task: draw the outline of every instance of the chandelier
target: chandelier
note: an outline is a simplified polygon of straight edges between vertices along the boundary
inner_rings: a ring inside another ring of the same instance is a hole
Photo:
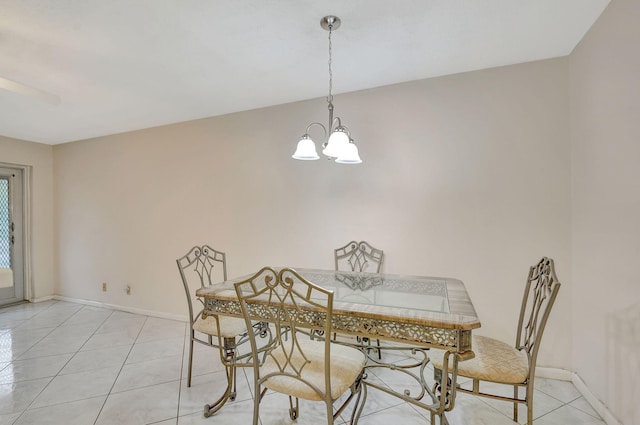
[[[321,27],[329,32],[328,40],[329,52],[328,68],[329,72],[329,93],[327,97],[329,115],[328,128],[318,122],[313,122],[307,126],[305,133],[298,143],[297,148],[292,158],[300,160],[315,160],[319,159],[314,142],[309,133],[312,127],[317,126],[323,129],[324,134],[322,147],[323,147],[322,153],[327,157],[334,160],[338,163],[349,164],[357,164],[362,162],[358,154],[358,150],[353,140],[347,127],[342,124],[340,118],[332,116],[334,111],[332,89],[332,33],[339,28],[341,21],[338,17],[330,15],[324,17],[320,22]]]

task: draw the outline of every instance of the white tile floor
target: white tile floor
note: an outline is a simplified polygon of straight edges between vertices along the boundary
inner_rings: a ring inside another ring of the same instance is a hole
[[[188,328],[185,323],[59,301],[49,301],[35,304],[24,304],[0,309],[0,425],[49,424],[81,425],[134,424],[231,424],[242,425],[251,423],[253,402],[249,381],[250,369],[239,370],[238,397],[209,419],[202,416],[203,406],[221,393],[225,378],[215,351],[202,347],[197,348],[194,357],[194,376],[191,389],[186,387],[186,360],[188,352]],[[535,397],[535,425],[604,424],[570,382],[538,379]],[[360,423],[364,425],[411,424],[428,424],[428,417],[414,407],[371,388]],[[448,416],[451,425],[488,424],[492,425],[513,424],[510,418],[511,404],[460,394],[455,409]],[[261,424],[290,424],[287,411],[288,401],[280,395],[271,393],[262,403]],[[323,423],[322,403],[301,403],[301,412],[298,425]],[[373,370],[367,379],[393,386],[404,385],[387,370]]]

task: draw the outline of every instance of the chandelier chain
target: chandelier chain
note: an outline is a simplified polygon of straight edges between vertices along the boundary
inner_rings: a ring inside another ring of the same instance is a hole
[[[329,78],[329,94],[327,98],[328,103],[331,104],[333,100],[332,89],[332,26],[333,25],[329,24],[329,34],[328,38],[329,44],[329,50],[328,48],[329,54],[328,64]]]

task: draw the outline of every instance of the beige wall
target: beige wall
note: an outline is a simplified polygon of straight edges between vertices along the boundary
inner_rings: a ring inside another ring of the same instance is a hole
[[[304,163],[289,158],[308,122],[328,119],[324,99],[313,100],[68,144],[54,146],[58,238],[55,245],[60,269],[56,289],[57,294],[182,315],[186,308],[174,260],[193,245],[206,242],[227,252],[231,276],[253,272],[263,265],[332,268],[332,249],[352,239],[364,239],[386,250],[385,272],[452,276],[465,280],[481,318],[484,333],[513,341],[520,299],[528,267],[544,255],[555,257],[560,278],[565,282],[540,361],[542,365],[570,368],[570,156],[568,114],[568,61],[559,59],[432,79],[336,96],[336,111],[353,133],[365,163],[357,166],[342,166],[325,160]],[[123,292],[127,283],[134,289],[130,297]],[[109,283],[108,293],[100,292],[103,280]]]
[[[571,296],[574,301],[572,324],[574,340],[573,364],[575,369],[594,393],[609,406],[615,416],[625,424],[640,424],[640,414],[637,406],[640,396],[640,285],[637,268],[640,263],[640,117],[640,25],[640,3],[636,0],[614,0],[571,56],[571,103],[573,226],[572,259],[574,284]]]
[[[53,218],[53,151],[52,146],[18,140],[0,136],[0,162],[4,163],[31,167],[31,222],[32,264],[31,268],[32,276],[32,299],[41,297],[50,296],[54,293],[54,270],[53,241],[54,237]]]

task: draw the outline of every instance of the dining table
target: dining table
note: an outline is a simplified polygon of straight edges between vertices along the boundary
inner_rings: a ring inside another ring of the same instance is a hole
[[[369,355],[367,369],[384,368],[404,374],[417,384],[417,388],[399,390],[365,379],[365,384],[427,410],[431,413],[431,423],[435,424],[435,418],[439,418],[440,424],[448,424],[445,413],[452,410],[455,404],[458,362],[473,358],[472,331],[482,326],[463,282],[456,278],[419,276],[379,273],[355,272],[301,268],[294,268],[299,275],[310,282],[333,291],[334,295],[331,329],[333,334],[344,336],[341,340],[357,339],[381,340],[383,344],[379,347],[364,347],[364,351],[379,350],[393,352],[406,351],[412,360],[401,364]],[[240,303],[237,297],[234,284],[252,275],[248,274],[196,290],[196,295],[204,301],[204,315],[221,315],[242,317]],[[437,349],[444,351],[444,367],[442,373],[431,379],[426,376],[430,350]],[[255,321],[266,320],[262,317],[251,317]]]

